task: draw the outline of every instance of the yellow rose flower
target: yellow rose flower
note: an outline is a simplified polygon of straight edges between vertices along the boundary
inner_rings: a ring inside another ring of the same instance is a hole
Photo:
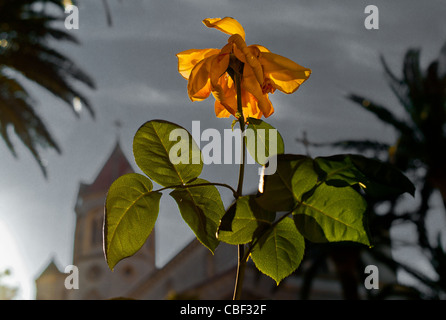
[[[294,62],[282,56],[273,53],[261,45],[253,45],[247,46],[245,40],[245,31],[238,21],[230,17],[223,18],[212,18],[204,19],[203,23],[210,28],[215,28],[230,35],[228,42],[222,49],[192,49],[181,52],[176,55],[178,59],[178,71],[188,82],[188,95],[192,101],[200,101],[206,99],[212,93],[215,98],[215,112],[218,117],[228,117],[237,113],[237,90],[234,80],[234,73],[239,73],[241,80],[241,98],[244,118],[251,117],[257,118],[268,117],[273,113],[274,109],[268,97],[268,93],[273,93],[277,89],[287,94],[295,92],[299,87],[311,75],[311,70],[301,66]]]

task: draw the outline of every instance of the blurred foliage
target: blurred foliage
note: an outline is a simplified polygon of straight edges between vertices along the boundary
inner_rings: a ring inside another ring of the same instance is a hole
[[[46,176],[46,170],[39,154],[39,148],[51,148],[60,153],[61,149],[36,110],[37,105],[27,88],[27,82],[33,82],[63,101],[78,116],[75,103],[80,103],[93,115],[93,111],[89,102],[76,88],[76,84],[80,83],[91,88],[95,87],[93,80],[69,58],[54,48],[54,41],[78,44],[78,40],[70,33],[63,29],[63,22],[66,17],[62,0],[0,0],[0,134],[11,152],[16,156],[16,152],[8,129],[13,128],[16,135],[29,150],[37,161]]]
[[[446,258],[445,249],[441,243],[441,233],[432,236],[426,226],[428,214],[444,214],[437,208],[432,212],[432,198],[437,191],[441,194],[444,206],[446,206],[446,43],[441,50],[439,57],[429,64],[426,70],[421,70],[419,49],[411,49],[406,52],[402,67],[402,75],[399,77],[393,73],[383,57],[381,62],[390,87],[404,110],[405,118],[399,118],[392,112],[392,108],[377,103],[370,99],[352,93],[347,98],[361,108],[373,114],[381,121],[394,129],[398,137],[393,146],[376,140],[351,140],[328,143],[311,143],[306,138],[297,140],[307,146],[329,146],[364,153],[372,153],[400,169],[410,178],[419,191],[418,204],[409,209],[401,209],[404,198],[400,196],[392,197],[367,197],[370,214],[370,230],[373,237],[372,242],[375,247],[370,251],[374,259],[394,271],[403,270],[419,281],[425,288],[409,288],[393,283],[388,284],[377,293],[368,290],[368,298],[385,298],[396,294],[400,297],[430,299],[443,299],[446,294]],[[362,285],[363,270],[366,263],[361,257],[361,247],[343,245],[330,249],[320,248],[314,256],[307,272],[303,293],[304,298],[309,297],[312,280],[322,265],[326,263],[326,258],[331,257],[335,265],[344,290],[344,298],[358,299],[358,286]],[[429,277],[412,266],[392,259],[391,248],[397,248],[400,244],[390,237],[390,227],[399,223],[411,223],[416,226],[418,240],[417,244],[436,273],[436,278]],[[430,241],[433,237],[437,241]]]
[[[0,300],[10,300],[14,299],[17,293],[18,289],[18,288],[7,285],[2,283],[4,278],[10,277],[11,273],[9,269],[3,270],[5,271],[0,272]]]

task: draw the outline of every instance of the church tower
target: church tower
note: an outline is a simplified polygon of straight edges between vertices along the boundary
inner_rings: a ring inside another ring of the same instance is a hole
[[[79,268],[79,290],[69,290],[68,299],[105,299],[124,296],[128,290],[155,270],[155,231],[153,231],[145,244],[137,254],[118,263],[113,272],[109,269],[104,257],[103,248],[103,237],[102,233],[104,217],[104,206],[107,192],[112,183],[122,175],[133,172],[132,168],[118,143],[92,184],[81,183],[79,189],[75,206],[76,218],[73,264]]]

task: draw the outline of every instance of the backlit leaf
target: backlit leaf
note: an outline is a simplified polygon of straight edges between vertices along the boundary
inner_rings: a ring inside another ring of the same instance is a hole
[[[237,199],[235,203],[227,212],[223,217],[219,228],[218,239],[224,242],[235,245],[240,244],[245,244],[254,240],[256,233],[260,232],[265,228],[269,227],[275,218],[275,213],[264,210],[255,202],[254,196],[244,196]]]
[[[263,176],[263,182],[261,187],[262,191],[259,195],[256,200],[259,205],[266,210],[274,212],[285,211],[289,211],[293,209],[297,200],[294,194],[291,179],[293,177],[294,173],[299,167],[311,165],[312,161],[310,158],[304,156],[292,155],[278,155],[277,162],[277,168],[275,173],[271,175],[267,175]],[[304,174],[308,173],[312,175],[313,171],[302,170]],[[302,177],[303,178],[302,182],[306,184],[309,181]],[[308,191],[314,185],[310,185],[305,191]]]
[[[156,220],[158,216],[161,193],[152,191],[152,182],[145,176],[135,173],[130,173],[119,178],[112,184],[107,195],[106,202],[104,228],[104,249],[107,262],[111,271],[119,261],[127,257],[134,255],[143,245],[154,228]]]
[[[308,240],[315,242],[325,242],[352,241],[361,243],[370,246],[368,236],[365,230],[363,221],[366,208],[366,202],[360,194],[350,187],[336,187],[327,185],[324,182],[316,187],[309,197],[303,200],[299,206],[293,212],[293,214],[297,228]]]
[[[216,187],[211,185],[204,186],[185,188],[180,188],[176,189],[170,193],[177,203],[182,217],[195,234],[198,240],[212,252],[213,252],[219,243],[216,236],[217,230],[221,219],[225,212],[223,204],[219,193]],[[197,179],[190,184],[198,184],[207,183],[207,181],[202,179]]]
[[[144,173],[156,182],[164,186],[170,186],[184,184],[198,177],[201,173],[203,166],[201,158],[201,153],[197,145],[188,131],[178,125],[162,120],[152,120],[140,127],[134,137],[133,146],[133,151],[136,163]]]
[[[259,270],[273,279],[279,284],[284,278],[288,276],[298,268],[302,260],[305,249],[305,242],[303,237],[298,231],[292,219],[287,217],[265,233],[254,246],[251,253],[251,257],[254,263]]]
[[[308,239],[315,242],[338,241],[354,241],[369,245],[368,237],[364,228],[363,220],[366,208],[366,203],[362,196],[349,185],[357,183],[355,174],[362,175],[360,171],[350,162],[322,161],[317,162],[308,157],[285,155],[279,155],[277,170],[275,174],[265,177],[263,193],[256,199],[259,205],[268,210],[285,211],[293,211],[294,219],[298,230]]]
[[[252,118],[248,118],[248,126],[246,132],[245,131],[247,148],[249,153],[258,164],[265,165],[270,157],[285,153],[284,152],[284,144],[283,139],[278,131],[271,125],[259,119]]]

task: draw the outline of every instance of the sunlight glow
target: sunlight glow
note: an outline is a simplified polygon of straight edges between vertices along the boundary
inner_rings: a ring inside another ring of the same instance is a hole
[[[264,186],[264,180],[265,166],[263,166],[262,169],[262,174],[260,176],[258,189],[259,193],[263,193],[264,189],[263,190]]]
[[[0,220],[0,272],[7,270],[7,269],[11,271],[11,275],[4,279],[2,279],[2,284],[15,288],[19,288],[15,299],[31,299],[30,294],[30,282],[29,275],[19,254],[18,247],[13,237],[9,231],[5,223]]]
[[[74,99],[73,97],[73,107],[76,113],[80,113],[82,109],[82,103],[79,97],[75,97]]]
[[[64,8],[67,8],[68,6],[72,6],[73,4],[71,0],[63,0],[63,4]]]

